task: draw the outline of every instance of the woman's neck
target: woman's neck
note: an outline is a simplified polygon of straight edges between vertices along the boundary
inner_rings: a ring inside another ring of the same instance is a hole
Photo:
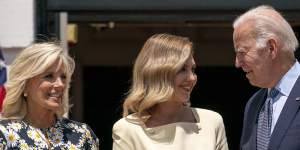
[[[151,117],[149,119],[146,123],[146,125],[149,127],[153,127],[168,124],[178,122],[195,122],[195,119],[193,113],[192,113],[190,108],[180,103],[171,102],[169,101],[170,102],[161,103],[157,105],[150,110]]]
[[[56,121],[56,115],[51,111],[27,111],[27,113],[24,118],[23,120],[26,122],[30,125],[37,128],[48,128],[54,125]],[[37,110],[36,108],[35,110]]]

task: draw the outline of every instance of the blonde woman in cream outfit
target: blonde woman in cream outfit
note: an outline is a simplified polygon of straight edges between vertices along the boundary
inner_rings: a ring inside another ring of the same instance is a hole
[[[144,45],[135,62],[133,74],[133,81],[131,89],[123,105],[123,118],[115,123],[113,129],[113,150],[228,150],[228,148],[224,126],[222,118],[218,113],[209,110],[189,107],[189,102],[190,94],[197,81],[197,77],[194,71],[196,66],[193,56],[192,45],[188,38],[167,34],[156,34],[149,38]]]

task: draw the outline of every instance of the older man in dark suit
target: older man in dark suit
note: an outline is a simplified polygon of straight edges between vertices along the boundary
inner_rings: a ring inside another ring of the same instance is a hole
[[[240,146],[241,150],[300,150],[300,113],[299,109],[300,101],[300,66],[294,55],[294,51],[298,48],[298,41],[289,23],[284,19],[280,13],[270,6],[259,6],[248,11],[237,18],[233,24],[234,29],[233,38],[236,55],[235,64],[237,68],[242,68],[246,75],[250,83],[254,86],[262,88],[252,96],[246,105],[244,117],[244,122]]]

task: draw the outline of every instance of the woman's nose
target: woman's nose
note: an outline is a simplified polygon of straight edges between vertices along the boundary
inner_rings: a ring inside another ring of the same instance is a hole
[[[188,78],[187,76],[188,81],[195,81],[197,78],[196,74],[192,71],[191,70],[188,74]]]
[[[64,87],[65,84],[64,83],[62,78],[59,77],[55,80],[54,85],[54,86],[59,87]]]

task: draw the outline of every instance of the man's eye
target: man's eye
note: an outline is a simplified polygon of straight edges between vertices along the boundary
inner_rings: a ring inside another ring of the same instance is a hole
[[[238,54],[243,55],[247,54],[245,53],[247,52],[238,52]]]

